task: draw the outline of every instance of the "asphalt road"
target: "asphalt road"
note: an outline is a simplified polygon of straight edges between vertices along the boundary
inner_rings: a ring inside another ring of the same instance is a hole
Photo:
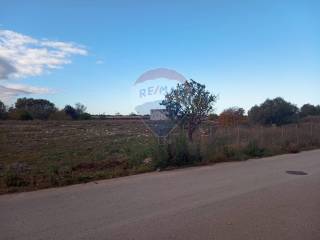
[[[23,240],[52,239],[122,239],[149,239],[153,240],[176,239],[224,239],[229,240],[236,239],[307,240],[320,240],[320,150],[240,162],[218,164],[213,166],[198,167],[164,172],[151,173],[60,188],[24,193],[0,196],[0,240],[19,239]],[[287,174],[286,171],[304,171],[309,175],[297,175]]]

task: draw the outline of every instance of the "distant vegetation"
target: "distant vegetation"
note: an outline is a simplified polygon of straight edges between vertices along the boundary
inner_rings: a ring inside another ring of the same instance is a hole
[[[226,109],[219,115],[218,120],[219,124],[224,127],[233,127],[241,125],[247,123],[247,118],[245,115],[245,110],[242,108],[237,107],[234,107]]]
[[[162,103],[166,108],[170,118],[178,125],[164,141],[159,141],[147,127],[138,118],[142,117],[148,120],[148,116],[138,116],[133,113],[124,117],[121,113],[112,116],[100,115],[92,116],[86,111],[86,107],[78,102],[75,106],[67,105],[62,109],[58,109],[53,103],[45,99],[19,98],[13,106],[8,108],[0,100],[0,119],[8,121],[0,121],[0,193],[28,190],[86,182],[94,180],[110,178],[175,167],[197,165],[227,161],[240,161],[252,158],[267,156],[284,153],[296,153],[302,150],[320,148],[320,105],[305,104],[300,109],[295,105],[279,97],[274,99],[268,99],[260,105],[253,106],[246,115],[245,110],[239,107],[232,107],[224,110],[218,115],[213,112],[213,106],[218,98],[207,90],[205,86],[194,81],[190,80],[168,93]],[[10,120],[26,120],[24,121],[9,121]],[[26,121],[28,120],[43,120],[41,121]]]
[[[76,103],[74,107],[69,105],[65,105],[64,109],[59,110],[55,105],[55,104],[47,100],[43,99],[23,98],[18,98],[14,106],[8,108],[0,100],[0,119],[5,120],[86,120],[90,119],[91,115],[86,112],[86,107],[80,103]]]
[[[204,120],[210,120],[215,122],[224,127],[228,127],[240,125],[258,125],[269,126],[274,125],[279,126],[299,122],[306,118],[320,116],[320,105],[304,104],[300,109],[295,105],[287,101],[280,97],[273,99],[268,99],[260,105],[256,105],[251,108],[246,116],[244,109],[239,107],[233,107],[223,110],[219,115],[212,112],[214,103],[216,102],[217,97],[205,90],[205,86],[192,81],[190,86],[193,88],[198,87],[197,93],[191,90],[189,95],[184,93],[186,86],[181,85],[181,89],[176,89],[169,93],[167,98],[162,103],[169,111],[170,117],[180,125],[184,125],[188,130],[190,141],[193,133],[199,124]],[[55,104],[45,99],[19,98],[13,106],[7,107],[0,99],[0,120],[88,120],[94,117],[86,111],[86,107],[81,103],[77,103],[73,106],[67,105],[62,109],[58,109]],[[102,114],[94,116],[95,119],[106,119],[109,115]],[[139,117],[136,113],[131,113],[126,117],[131,118]],[[117,113],[113,118],[124,118],[127,116]]]
[[[264,125],[270,125],[274,124],[280,126],[286,124],[297,122],[299,117],[299,110],[294,104],[290,103],[279,97],[272,100],[268,99],[263,103],[261,105],[252,107],[248,113],[249,120],[254,123],[258,123]]]

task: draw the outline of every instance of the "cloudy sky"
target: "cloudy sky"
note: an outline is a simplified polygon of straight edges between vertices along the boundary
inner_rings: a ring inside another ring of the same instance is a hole
[[[219,95],[219,100],[216,107],[218,112],[229,106],[240,106],[246,109],[269,98],[280,96],[300,106],[304,103],[320,104],[320,2],[304,0],[262,1],[243,0],[209,1],[166,1],[93,0],[63,1],[19,1],[11,0],[1,2],[0,27],[0,100],[10,105],[19,97],[47,98],[59,107],[78,102],[85,104],[91,113],[128,113],[133,111],[135,102],[130,99],[135,81],[148,70],[162,68],[173,69],[184,76],[206,84],[209,90]]]

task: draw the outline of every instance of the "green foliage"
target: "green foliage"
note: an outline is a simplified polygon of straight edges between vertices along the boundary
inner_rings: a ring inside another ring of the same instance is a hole
[[[59,185],[60,180],[59,171],[59,166],[55,164],[50,164],[48,167],[48,173],[49,181],[52,186],[56,186]]]
[[[78,119],[81,120],[90,120],[91,119],[91,115],[88,113],[83,113],[79,115]]]
[[[226,160],[236,160],[236,152],[234,147],[228,145],[224,145],[222,149],[223,149],[223,153],[226,158]]]
[[[210,113],[208,116],[208,120],[210,121],[214,121],[218,120],[219,115],[218,115],[214,113]]]
[[[47,100],[43,99],[23,98],[18,98],[15,104],[15,107],[11,107],[8,112],[4,104],[0,100],[0,119],[26,120],[38,119],[39,120],[71,120],[69,119],[78,120],[87,120],[91,119],[91,115],[88,113],[86,113],[86,108],[82,103],[78,103],[73,107],[67,104],[64,109],[60,111],[56,108],[54,104]]]
[[[216,102],[217,96],[213,95],[208,91],[207,91],[205,86],[191,79],[182,84],[178,84],[176,88],[171,90],[172,91],[165,95],[165,99],[160,104],[165,106],[168,113],[168,117],[182,126],[186,125],[188,129],[188,136],[190,141],[192,141],[192,135],[196,129],[200,124],[213,110],[213,104]]]
[[[32,120],[33,118],[31,114],[31,113],[26,110],[22,109],[10,109],[8,114],[8,118],[14,120]]]
[[[153,150],[152,158],[156,167],[165,168],[171,166],[181,166],[194,164],[201,161],[202,157],[200,151],[200,145],[196,144],[189,143],[185,135],[181,134],[173,139],[172,142],[163,144],[156,144]]]
[[[150,157],[152,151],[150,147],[150,146],[147,145],[142,143],[136,142],[131,142],[133,143],[129,143],[124,149],[125,152],[128,158],[128,167],[131,168],[136,168],[143,164],[145,159],[149,157]]]
[[[315,106],[310,104],[304,104],[300,109],[300,117],[315,116],[319,116],[320,114],[320,105]]]
[[[226,139],[221,138],[223,139],[216,139],[213,143],[209,143],[206,147],[206,151],[204,156],[204,160],[207,162],[214,162],[212,163],[231,161],[240,161],[246,159],[246,155],[243,153],[243,149],[235,144],[228,144],[226,140]]]
[[[85,112],[86,111],[86,107],[82,104],[81,103],[77,103],[75,107],[69,106],[71,105],[66,105],[63,110],[67,116],[68,115],[71,119],[76,120],[88,120],[92,117],[91,116],[90,114]]]
[[[191,156],[187,140],[184,135],[179,135],[181,136],[176,137],[175,141],[170,145],[169,146],[169,152],[171,157],[170,161],[171,165],[177,166],[181,166],[186,165],[191,163]]]
[[[18,164],[13,164],[6,169],[3,175],[4,182],[7,187],[21,187],[26,186],[29,184],[28,182],[23,175],[24,170],[23,167],[23,163],[22,165]]]
[[[170,165],[169,160],[170,160],[168,146],[167,144],[154,144],[153,148],[152,149],[152,158],[153,164],[156,169],[159,168],[165,168],[169,166]]]
[[[247,156],[252,157],[262,157],[266,155],[266,150],[263,148],[259,147],[259,143],[258,145],[257,141],[250,141],[247,146],[243,149],[243,151]]]
[[[64,111],[66,115],[70,116],[72,120],[73,119],[74,120],[78,118],[78,115],[76,109],[69,105],[66,105],[63,110]]]
[[[268,99],[263,103],[259,106],[256,105],[249,110],[248,115],[250,121],[256,124],[270,125],[274,124],[277,125],[282,125],[292,123],[297,121],[298,113],[298,108],[294,105],[290,103],[279,97],[272,100]]]
[[[75,108],[78,114],[80,115],[84,113],[85,113],[87,108],[82,104],[80,103],[76,103],[75,106]]]
[[[50,114],[51,114],[58,110],[56,109],[55,105],[47,100],[43,99],[23,98],[18,98],[15,104],[15,109],[20,110],[26,111],[27,112],[31,115],[33,119],[36,119],[45,120],[49,118]]]

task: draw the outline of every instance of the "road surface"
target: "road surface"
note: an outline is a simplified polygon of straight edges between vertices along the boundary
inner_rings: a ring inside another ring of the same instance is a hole
[[[0,239],[7,240],[12,239],[31,240],[44,239],[66,239],[70,240],[91,239],[140,239],[162,240],[169,239],[202,239],[249,240],[253,239],[292,240],[320,240],[320,150],[298,153],[242,162],[224,163],[211,166],[197,167],[164,172],[157,172],[60,188],[0,196]],[[308,175],[291,175],[285,171],[304,171]]]

